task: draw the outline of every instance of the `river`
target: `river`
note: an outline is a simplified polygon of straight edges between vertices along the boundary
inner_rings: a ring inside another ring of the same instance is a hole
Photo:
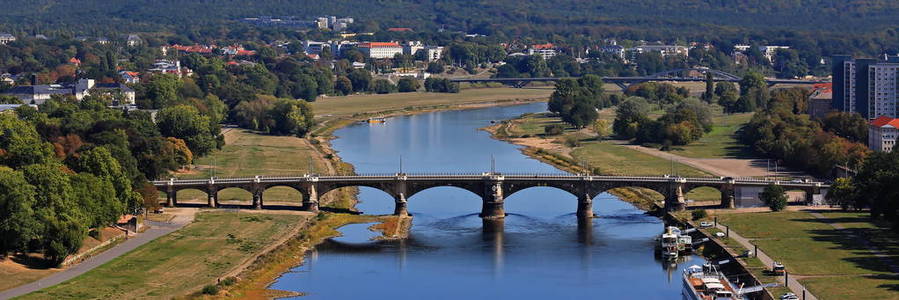
[[[567,299],[587,297],[601,299],[680,299],[680,272],[686,265],[704,263],[701,258],[693,256],[675,266],[664,265],[654,254],[655,237],[664,229],[662,221],[609,194],[598,195],[594,200],[595,219],[580,225],[575,215],[577,201],[573,195],[548,187],[529,188],[505,198],[506,219],[501,222],[483,222],[478,216],[481,206],[479,197],[462,189],[444,187],[425,190],[408,199],[408,208],[414,219],[409,239],[401,241],[369,241],[376,234],[367,230],[368,224],[351,224],[340,229],[344,236],[327,241],[308,253],[305,263],[282,275],[270,288],[307,293],[302,299],[509,299]],[[493,120],[511,119],[524,113],[545,111],[545,102],[524,105],[429,113],[391,118],[384,124],[357,124],[336,131],[333,147],[345,161],[354,165],[358,173],[398,172],[401,159],[403,172],[489,172],[493,159],[497,172],[559,173],[558,169],[521,154],[517,146],[492,139],[488,133],[477,130]],[[394,208],[393,199],[384,192],[364,187],[360,191],[358,209],[368,214],[391,214]]]

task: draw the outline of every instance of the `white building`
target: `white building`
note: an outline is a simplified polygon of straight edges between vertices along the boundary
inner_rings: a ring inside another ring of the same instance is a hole
[[[327,42],[321,42],[309,40],[304,40],[303,43],[304,52],[308,54],[320,54],[323,50],[323,49],[327,47],[331,47],[331,44]]]
[[[616,56],[623,60],[624,58],[625,60],[625,48],[619,45],[606,45],[608,46],[603,46],[598,50],[603,53],[608,53]]]
[[[417,52],[425,47],[422,42],[418,41],[408,41],[403,44],[403,54],[410,55],[415,55]]]
[[[541,56],[544,60],[547,60],[557,55],[557,51],[554,49],[528,49],[528,53],[526,54],[533,56],[533,55],[537,55]]]
[[[681,55],[685,57],[689,55],[689,48],[684,46],[672,45],[641,45],[628,50],[634,53],[642,53],[657,52],[663,57],[674,55]]]
[[[142,42],[141,38],[137,35],[135,34],[129,34],[126,40],[126,42],[127,46],[132,47],[134,47],[140,45]]]
[[[870,59],[857,59],[847,56],[833,56],[833,107],[838,110],[849,112],[857,112],[870,121],[881,116],[893,118],[899,118],[899,57],[886,57],[886,60]]]
[[[14,41],[16,41],[16,37],[11,34],[7,33],[0,33],[0,45],[4,45]]]
[[[881,116],[869,123],[868,134],[868,144],[869,148],[875,151],[890,152],[894,149],[897,139],[897,135],[899,135],[899,119]]]
[[[393,58],[397,54],[403,54],[403,47],[397,43],[393,42],[370,42],[368,43],[363,43],[359,44],[357,48],[365,55],[370,58],[377,59],[389,58]]]
[[[776,54],[777,50],[784,49],[790,49],[790,47],[788,46],[777,46],[769,45],[767,46],[762,46],[761,45],[760,50],[768,60],[768,61],[773,62]]]

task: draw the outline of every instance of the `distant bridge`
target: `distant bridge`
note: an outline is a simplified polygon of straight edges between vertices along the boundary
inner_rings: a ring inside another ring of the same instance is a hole
[[[747,178],[716,177],[704,178],[661,176],[601,176],[558,174],[508,174],[492,173],[470,174],[411,174],[398,173],[390,174],[331,176],[310,175],[273,177],[263,176],[240,178],[178,179],[154,181],[155,186],[167,194],[167,206],[178,206],[177,191],[190,189],[203,191],[208,195],[208,207],[219,207],[217,192],[227,188],[244,189],[253,195],[252,206],[260,210],[264,206],[263,195],[268,188],[283,186],[293,188],[301,194],[302,209],[308,211],[318,211],[320,197],[333,190],[345,187],[371,187],[385,192],[395,199],[395,215],[407,215],[407,198],[430,188],[449,186],[467,190],[481,197],[483,203],[480,215],[485,218],[503,218],[505,214],[503,206],[505,198],[525,189],[533,187],[551,187],[563,190],[576,196],[578,200],[577,216],[581,218],[593,217],[593,197],[614,188],[627,187],[639,187],[651,189],[665,196],[665,208],[669,210],[681,210],[686,207],[685,194],[691,190],[701,187],[710,187],[721,191],[721,207],[733,208],[736,189],[751,187],[763,187],[773,184],[782,186],[787,190],[801,190],[805,192],[807,202],[829,186],[819,182],[766,180]]]
[[[728,82],[738,82],[742,79],[735,75],[725,72],[711,69],[701,68],[685,68],[666,71],[644,76],[622,77],[612,76],[602,77],[602,80],[607,83],[613,83],[626,90],[630,85],[639,83],[655,81],[690,82],[704,82],[706,79],[704,74],[711,73],[714,81],[719,82],[723,81]],[[580,77],[536,77],[534,78],[468,78],[449,79],[453,82],[481,83],[488,82],[498,82],[520,88],[532,82],[555,82],[565,79],[576,79]],[[787,79],[766,78],[766,81],[770,87],[776,84],[812,84],[825,82],[827,81],[811,80]],[[689,72],[699,72],[704,76],[684,76]]]

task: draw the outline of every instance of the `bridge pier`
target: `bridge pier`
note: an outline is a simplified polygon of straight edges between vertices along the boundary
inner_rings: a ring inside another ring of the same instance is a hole
[[[395,206],[394,215],[399,216],[408,216],[407,201],[405,197],[404,193],[400,193],[395,196]]]
[[[253,201],[252,199],[253,208],[258,210],[263,208],[263,198],[262,191],[258,190],[254,190],[253,193]]]
[[[502,185],[502,179],[490,181],[486,186],[485,196],[482,198],[483,202],[482,211],[480,215],[483,218],[493,219],[505,217],[504,206],[504,199]]]
[[[585,194],[578,197],[578,206],[576,214],[579,219],[586,219],[594,217],[593,206],[593,200],[590,194]]]
[[[174,191],[168,191],[167,193],[167,197],[166,206],[169,207],[174,207],[176,203],[177,193]]]
[[[216,208],[218,205],[217,197],[217,193],[218,192],[213,189],[209,189],[207,193],[207,206],[211,208]]]
[[[686,203],[683,192],[683,185],[679,184],[678,185],[672,186],[665,200],[665,211],[681,211],[686,209]]]
[[[721,195],[721,202],[720,204],[721,208],[726,208],[731,209],[735,208],[735,194],[734,181],[730,180],[729,182],[719,188]]]
[[[303,211],[316,212],[319,210],[319,200],[317,190],[314,184],[310,184],[307,188],[307,190],[304,196],[303,203]]]

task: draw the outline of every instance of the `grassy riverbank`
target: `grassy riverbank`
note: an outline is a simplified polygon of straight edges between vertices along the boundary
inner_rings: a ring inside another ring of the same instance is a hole
[[[58,285],[21,297],[26,299],[100,298],[107,299],[170,298],[191,294],[207,284],[214,282],[238,266],[251,259],[262,249],[296,232],[312,216],[297,214],[270,214],[212,211],[198,214],[195,221],[184,228],[168,235],[161,237],[82,275]]]
[[[899,236],[888,227],[870,222],[866,212],[820,211],[821,218],[808,211],[786,211],[736,214],[719,214],[719,221],[747,238],[773,258],[784,263],[788,271],[820,299],[899,299],[899,276],[891,270],[890,264],[895,266],[899,253]]]

